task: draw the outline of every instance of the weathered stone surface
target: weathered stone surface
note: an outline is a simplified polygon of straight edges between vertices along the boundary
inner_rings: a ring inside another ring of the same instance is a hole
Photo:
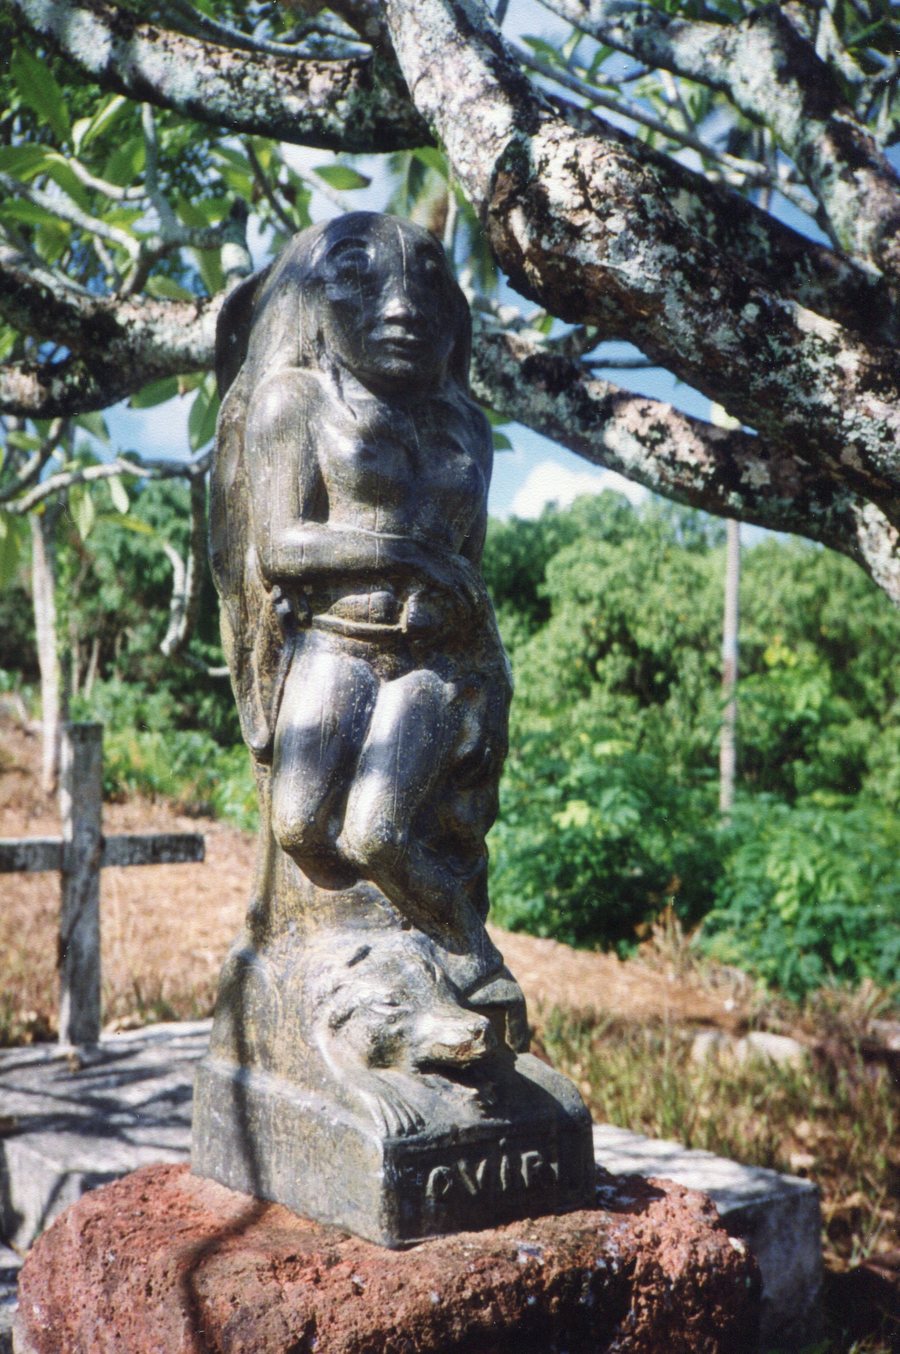
[[[0,1235],[24,1250],[59,1213],[88,1189],[155,1161],[187,1161],[190,1145],[191,1083],[195,1065],[205,1052],[210,1022],[159,1026],[108,1036],[80,1070],[75,1070],[55,1045],[0,1051],[0,1103],[5,1111],[0,1128]],[[611,1173],[663,1177],[710,1195],[729,1234],[745,1240],[759,1265],[763,1281],[762,1315],[763,1347],[809,1344],[809,1332],[815,1329],[822,1272],[819,1209],[816,1188],[810,1181],[755,1168],[606,1124],[593,1128],[597,1162]]]
[[[759,1276],[747,1249],[724,1234],[707,1199],[671,1183],[605,1179],[605,1208],[513,1223],[495,1230],[434,1239],[405,1251],[388,1251],[339,1231],[299,1219],[280,1206],[262,1204],[176,1166],[148,1167],[86,1196],[62,1216],[35,1246],[22,1272],[15,1349],[22,1354],[250,1354],[369,1354],[551,1354],[555,1351],[631,1354],[725,1354],[754,1348]]]
[[[77,1057],[52,1044],[0,1051],[0,1238],[24,1253],[54,1217],[85,1192],[148,1163],[183,1161],[188,1156],[193,1074],[208,1041],[209,1021],[162,1024],[113,1036]]]
[[[18,1277],[22,1262],[17,1253],[0,1243],[0,1354],[12,1354],[12,1323],[17,1307],[16,1292]]]
[[[653,1139],[613,1125],[594,1125],[594,1147],[598,1166],[617,1176],[665,1177],[689,1189],[703,1191],[712,1200],[729,1235],[744,1240],[758,1262],[762,1280],[760,1329],[762,1349],[799,1349],[812,1343],[820,1330],[823,1273],[819,1192],[813,1181],[739,1163],[703,1150],[688,1149],[676,1141]]]
[[[204,1134],[194,1134],[191,1159],[196,1172],[259,1198],[279,1201],[305,1217],[350,1228],[361,1237],[389,1246],[585,1205],[585,1181],[593,1182],[594,1168],[589,1119],[573,1084],[532,1055],[522,1053],[508,1069],[498,1068],[490,1088],[480,1080],[474,1114],[454,1123],[437,1095],[430,1122],[416,1131],[384,1136],[344,1107],[278,1079],[204,1059],[197,1070],[194,1117],[204,1124]]]

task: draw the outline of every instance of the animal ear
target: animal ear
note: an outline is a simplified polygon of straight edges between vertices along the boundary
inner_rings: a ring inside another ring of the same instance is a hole
[[[349,1001],[333,1010],[329,1016],[328,1022],[328,1029],[332,1032],[337,1031],[347,1024],[357,1008],[357,1003],[354,1001]]]
[[[215,368],[219,394],[222,398],[235,379],[246,358],[255,302],[261,286],[271,272],[272,264],[265,269],[242,282],[231,291],[224,302],[217,318],[215,352]]]

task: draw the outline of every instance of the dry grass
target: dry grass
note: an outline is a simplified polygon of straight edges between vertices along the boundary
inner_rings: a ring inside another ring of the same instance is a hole
[[[684,1026],[663,1021],[633,1022],[612,1016],[589,1020],[555,1008],[540,1013],[541,1038],[551,1060],[576,1081],[595,1119],[619,1124],[652,1136],[670,1138],[741,1161],[812,1178],[822,1193],[825,1261],[831,1275],[832,1335],[823,1348],[888,1354],[900,1332],[896,1319],[877,1311],[877,1302],[890,1300],[863,1296],[879,1334],[857,1346],[842,1330],[860,1326],[859,1314],[847,1312],[848,1286],[840,1280],[862,1263],[890,1270],[900,1253],[900,1152],[897,1087],[886,1064],[868,1061],[852,1037],[813,1053],[804,1067],[778,1066],[767,1059],[691,1058],[693,1033]]]
[[[131,831],[202,831],[206,836],[206,861],[202,864],[104,870],[101,888],[103,997],[105,1019],[112,1024],[143,1023],[157,1019],[190,1019],[211,1012],[220,964],[244,917],[255,847],[251,836],[211,820],[178,814],[170,805],[138,799],[104,805],[104,833]],[[573,951],[551,940],[495,933],[532,1006],[556,999],[575,1010],[618,1011],[636,1019],[658,1016],[700,1023],[732,1022],[727,1001],[695,981],[663,975],[641,964],[623,963],[614,956]],[[56,932],[60,885],[55,875],[0,875],[0,1046],[54,1037],[56,1026]],[[0,728],[0,836],[54,835],[60,830],[56,805],[37,791],[37,740],[9,726]]]

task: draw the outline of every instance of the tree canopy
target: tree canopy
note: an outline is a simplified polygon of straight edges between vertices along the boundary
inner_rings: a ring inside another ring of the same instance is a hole
[[[15,520],[60,488],[134,473],[202,475],[216,404],[209,375],[215,319],[229,286],[252,269],[247,241],[268,251],[309,221],[310,179],[285,148],[310,147],[342,153],[311,177],[343,203],[365,179],[353,155],[388,155],[397,210],[418,209],[483,285],[493,260],[529,307],[511,307],[481,285],[473,370],[476,394],[498,417],[517,420],[679,502],[816,539],[855,559],[895,601],[900,600],[900,185],[889,153],[900,138],[899,18],[889,0],[796,0],[782,5],[740,0],[543,0],[559,39],[505,37],[506,0],[492,14],[479,0],[338,0],[330,5],[173,0],[1,0],[0,39],[12,56],[0,79],[0,402],[7,450],[0,474],[1,553],[15,543]],[[193,388],[192,462],[180,467],[91,454],[92,416],[125,397],[145,404]],[[640,363],[661,366],[721,407],[716,422],[698,419],[613,383],[610,341],[634,343]]]

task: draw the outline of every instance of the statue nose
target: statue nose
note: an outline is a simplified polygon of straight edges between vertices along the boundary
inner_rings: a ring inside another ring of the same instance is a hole
[[[411,319],[415,313],[415,309],[405,289],[395,286],[390,288],[384,300],[383,313],[386,319],[395,321]]]

